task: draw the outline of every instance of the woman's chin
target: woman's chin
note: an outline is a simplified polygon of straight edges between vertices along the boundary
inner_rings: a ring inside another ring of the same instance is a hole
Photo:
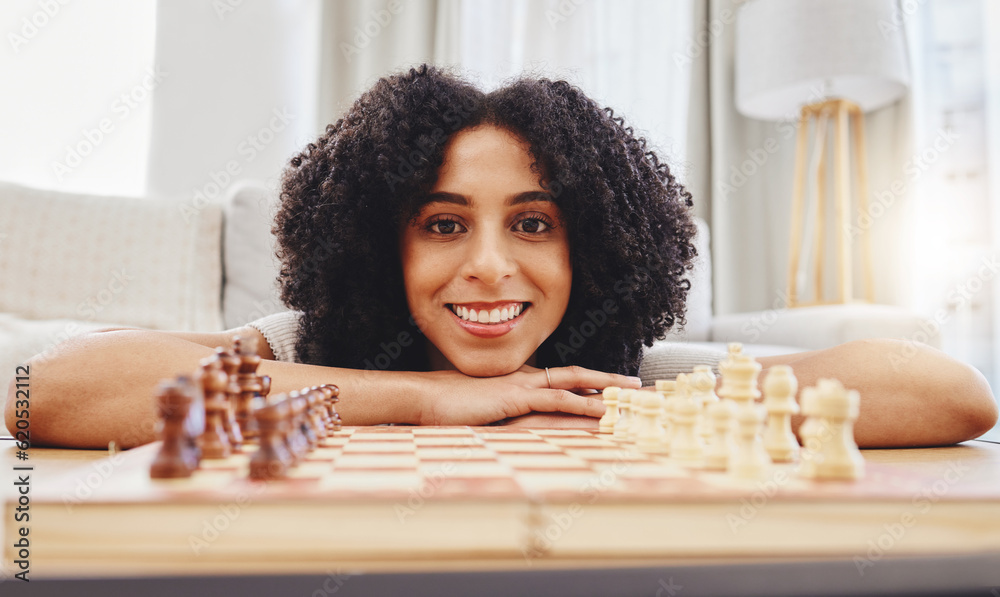
[[[458,370],[466,375],[473,377],[496,377],[515,372],[523,365],[523,361],[519,362],[514,359],[493,360],[488,362],[466,361],[459,359],[459,363],[453,363]]]

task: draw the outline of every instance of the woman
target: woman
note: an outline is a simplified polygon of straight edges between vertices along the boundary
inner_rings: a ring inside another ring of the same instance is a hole
[[[237,332],[257,339],[276,393],[329,381],[341,387],[340,413],[345,423],[482,424],[493,423],[593,425],[605,409],[594,393],[608,386],[640,387],[641,348],[684,320],[685,274],[694,255],[690,196],[625,124],[565,82],[523,80],[489,94],[427,66],[381,80],[315,142],[294,158],[285,174],[275,229],[282,261],[282,298],[293,311],[259,320],[242,329],[213,334],[111,330],[72,340],[55,358],[33,367],[32,436],[36,442],[69,446],[133,445],[154,439],[150,397],[158,380],[186,370]],[[764,366],[791,363],[803,386],[834,376],[864,395],[856,436],[861,445],[928,445],[952,443],[980,435],[996,421],[996,407],[985,381],[977,371],[929,348],[921,348],[900,368],[888,368],[894,342],[870,341],[761,361]],[[671,364],[679,371],[699,362],[717,363],[722,355],[681,354]]]

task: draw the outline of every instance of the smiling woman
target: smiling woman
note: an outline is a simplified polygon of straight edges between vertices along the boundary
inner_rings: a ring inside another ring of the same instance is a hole
[[[275,228],[282,263],[282,299],[301,314],[295,361],[362,369],[384,351],[383,346],[402,332],[413,332],[415,340],[381,368],[405,371],[456,369],[470,376],[498,376],[529,367],[575,366],[637,376],[643,348],[682,320],[688,286],[684,276],[694,256],[691,198],[668,170],[622,120],[564,81],[522,79],[488,94],[454,76],[427,66],[381,80],[358,99],[350,111],[292,162],[286,173]],[[606,315],[582,345],[569,339],[595,313]],[[314,257],[328,240],[334,249],[319,265]],[[620,292],[623,280],[642,280],[634,291]],[[510,308],[522,313],[511,321]]]
[[[270,376],[274,393],[332,382],[341,387],[339,410],[345,424],[402,423],[444,425],[518,424],[595,426],[605,407],[594,395],[609,386],[638,388],[642,348],[683,322],[688,270],[694,254],[690,196],[625,123],[566,82],[525,78],[488,94],[433,67],[424,67],[381,79],[315,141],[291,159],[285,174],[274,229],[278,244],[282,298],[290,310],[258,320],[241,329],[207,334],[109,330],[69,340],[53,359],[32,359],[32,438],[36,443],[99,448],[112,440],[126,446],[154,439],[150,398],[158,381],[192,369],[217,346],[231,347],[234,332],[258,342],[263,359],[259,371]],[[893,358],[901,347],[889,341],[863,341],[827,350],[761,359],[764,368],[789,363],[804,388],[822,377],[835,377],[864,396],[854,436],[862,446],[931,445],[973,438],[993,425],[998,414],[987,384],[977,371],[927,347],[916,349],[901,367]],[[717,364],[723,354],[682,352],[670,365]],[[6,412],[8,425],[16,419],[11,385]]]

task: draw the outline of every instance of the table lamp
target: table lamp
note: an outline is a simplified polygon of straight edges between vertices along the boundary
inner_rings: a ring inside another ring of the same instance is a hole
[[[909,75],[903,30],[894,0],[750,0],[740,9],[736,26],[735,59],[735,100],[737,110],[747,117],[769,121],[798,120],[795,171],[793,185],[787,288],[790,306],[854,301],[852,265],[854,257],[850,227],[852,177],[856,185],[857,211],[868,211],[868,191],[863,114],[897,101],[907,90]],[[825,254],[826,168],[832,153],[837,289],[836,300],[824,300],[823,285]],[[808,272],[799,270],[806,249],[803,226],[813,226],[813,302],[800,301],[799,282]],[[874,295],[870,240],[866,229],[861,232],[861,256],[866,300],[873,302]],[[807,178],[816,201],[809,201],[810,214],[805,213]],[[832,128],[832,144],[826,137]]]

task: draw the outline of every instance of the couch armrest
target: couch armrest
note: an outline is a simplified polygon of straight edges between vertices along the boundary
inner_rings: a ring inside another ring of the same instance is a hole
[[[766,311],[715,316],[712,324],[711,337],[714,342],[739,342],[795,346],[810,350],[826,348],[854,340],[873,338],[893,338],[920,342],[940,348],[940,325],[935,321],[894,306],[863,304],[846,304],[774,309]]]

